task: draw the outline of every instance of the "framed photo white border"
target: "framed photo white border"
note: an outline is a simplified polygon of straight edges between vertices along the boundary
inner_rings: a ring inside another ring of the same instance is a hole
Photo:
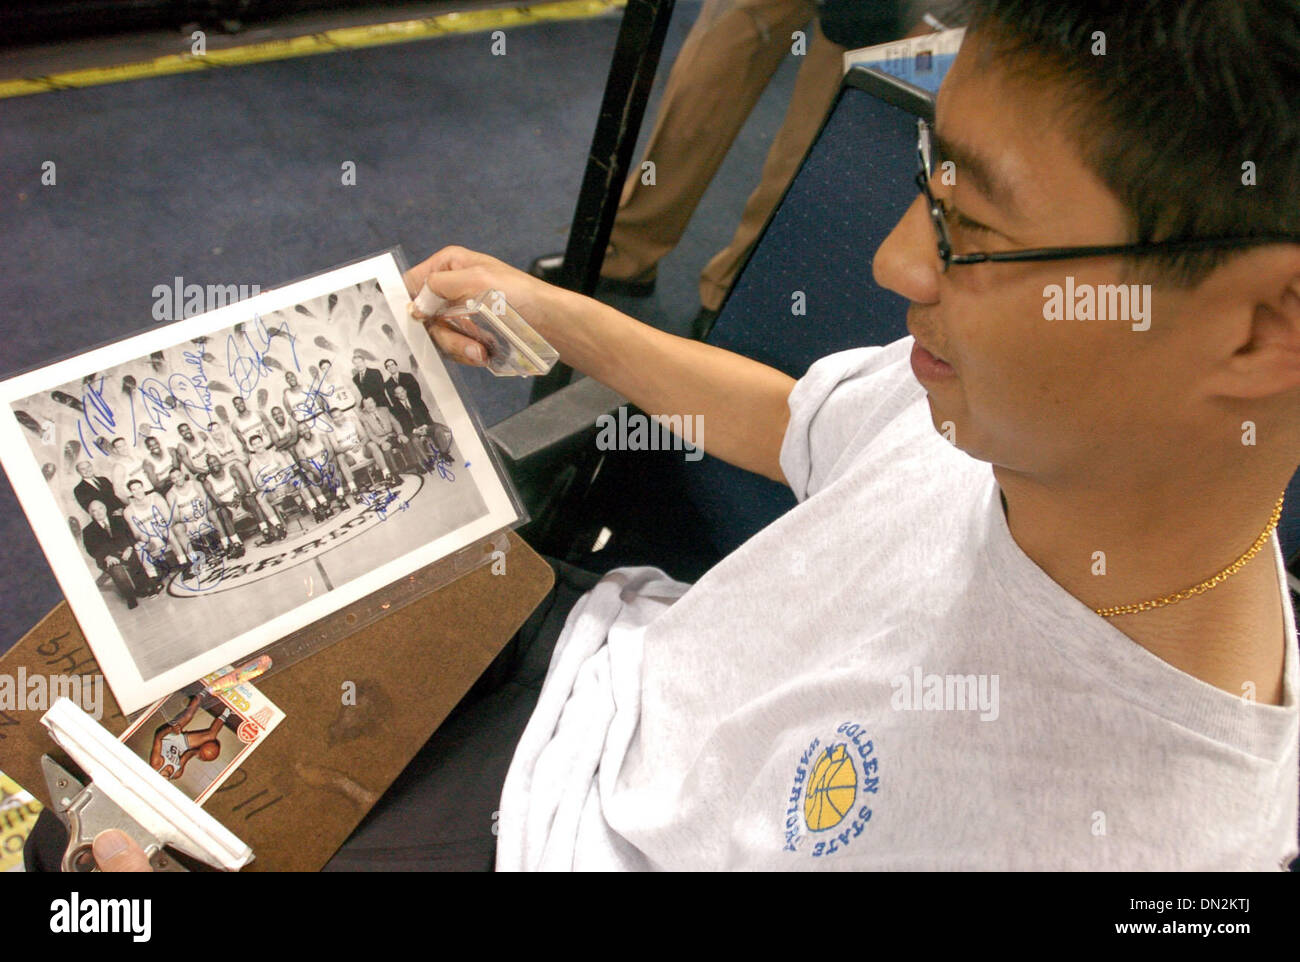
[[[86,352],[0,382],[0,458],[32,528],[124,714],[132,714],[204,676],[321,619],[458,550],[519,521],[520,514],[476,428],[476,424],[426,330],[408,314],[409,295],[393,250],[260,293],[253,297]],[[71,531],[13,412],[14,403],[98,372],[283,309],[371,280],[377,281],[388,306],[469,467],[457,476],[473,480],[487,509],[481,517],[299,605],[149,680],[142,676]]]

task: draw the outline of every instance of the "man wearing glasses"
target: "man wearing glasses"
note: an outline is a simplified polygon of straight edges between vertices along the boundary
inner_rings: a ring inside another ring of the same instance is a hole
[[[623,568],[584,585],[566,565],[543,629],[525,638],[515,681],[467,706],[428,743],[424,777],[404,780],[336,858],[336,867],[385,865],[384,852],[418,849],[427,866],[522,868],[724,869],[1278,869],[1296,855],[1298,679],[1295,627],[1274,534],[1282,492],[1300,460],[1300,6],[1268,0],[1102,4],[1080,0],[971,0],[971,31],[938,96],[934,129],[920,128],[920,195],[873,258],[876,280],[909,300],[907,339],[822,358],[797,382],[755,361],[650,328],[610,308],[463,248],[444,248],[407,274],[412,296],[425,284],[447,300],[498,288],[573,367],[608,384],[648,413],[704,414],[710,453],[791,486],[800,503],[688,587],[651,568]],[[1068,282],[1076,290],[1151,284],[1151,324],[1138,330],[1126,318],[1045,318],[1045,293]],[[471,341],[428,318],[439,347],[468,364]]]
[[[652,329],[607,307],[462,248],[443,249],[407,275],[412,295],[425,284],[448,300],[495,287],[575,366],[654,414],[704,414],[711,454],[791,486],[800,503],[689,587],[652,568],[617,569],[584,593],[560,632],[542,690],[503,781],[497,868],[1278,869],[1296,855],[1298,695],[1295,626],[1274,533],[1282,493],[1300,460],[1300,6],[1277,2],[1097,4],[1073,0],[972,0],[970,33],[937,98],[935,126],[919,128],[920,195],[873,258],[876,280],[909,300],[907,339],[822,358],[799,381],[738,355]],[[1045,293],[1068,282],[1074,290],[1151,285],[1150,325],[1119,318],[1046,319]],[[438,748],[452,799],[494,799],[506,763],[463,732]],[[372,819],[341,854],[339,865],[361,864],[386,841],[383,817]],[[459,843],[492,857],[487,809]],[[463,360],[470,342],[429,318],[438,345]],[[416,782],[388,810],[417,811],[416,795],[440,791]],[[490,718],[514,687],[482,699],[471,711]],[[523,662],[546,666],[550,639],[538,636]],[[478,719],[488,739],[506,730]]]
[[[498,824],[497,868],[1277,869],[1296,855],[1298,695],[1295,627],[1274,532],[1285,487],[1300,463],[1300,113],[1296,105],[1300,7],[1294,4],[1091,4],[1076,0],[972,0],[968,38],[937,99],[935,124],[918,129],[919,196],[874,257],[875,279],[909,300],[907,339],[823,358],[797,382],[755,361],[652,329],[600,303],[551,287],[486,255],[448,247],[407,275],[412,295],[426,284],[447,299],[499,288],[566,360],[652,414],[704,414],[711,454],[791,486],[800,503],[688,587],[651,568],[617,569],[576,600],[505,778],[496,823],[486,817],[504,770],[473,737],[437,744],[452,799],[481,796],[486,812],[458,843],[493,853],[488,824]],[[1149,326],[1122,317],[1046,319],[1045,293],[1068,284],[1075,290],[1151,285]],[[361,829],[337,860],[355,866],[388,841],[382,816]],[[466,339],[429,318],[442,350],[466,360]],[[418,782],[388,808],[402,812],[443,789]],[[509,685],[470,710],[488,716],[519,693]],[[550,638],[536,637],[523,663],[546,665]],[[486,739],[506,729],[479,721]]]

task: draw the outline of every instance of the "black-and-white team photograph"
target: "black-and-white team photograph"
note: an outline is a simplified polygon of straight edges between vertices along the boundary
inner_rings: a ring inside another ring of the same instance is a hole
[[[515,509],[444,366],[422,328],[406,317],[407,294],[395,261],[389,255],[331,272],[5,382],[0,388],[10,413],[2,430],[20,434],[25,445],[5,444],[4,464],[118,700],[129,712],[201,673],[233,660],[517,520]],[[213,328],[217,317],[245,317]]]

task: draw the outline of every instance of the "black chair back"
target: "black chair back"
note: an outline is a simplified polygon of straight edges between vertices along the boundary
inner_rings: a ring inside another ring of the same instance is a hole
[[[879,287],[872,278],[871,257],[917,195],[916,119],[933,117],[933,102],[927,94],[885,75],[859,67],[849,74],[818,136],[734,284],[707,341],[778,368],[797,379],[819,357],[854,347],[889,343],[905,335],[906,300]],[[784,486],[707,457],[686,467],[683,479],[688,496],[705,519],[703,535],[723,556],[795,504],[792,494]]]

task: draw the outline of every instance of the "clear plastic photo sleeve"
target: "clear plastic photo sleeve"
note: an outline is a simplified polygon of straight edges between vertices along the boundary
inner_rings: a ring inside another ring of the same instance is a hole
[[[402,253],[394,249],[265,291],[256,296],[75,355],[0,382],[0,462],[123,711],[133,712],[217,669],[268,652],[276,671],[478,567],[500,559],[509,544],[504,532],[528,519],[453,366],[409,313]]]

